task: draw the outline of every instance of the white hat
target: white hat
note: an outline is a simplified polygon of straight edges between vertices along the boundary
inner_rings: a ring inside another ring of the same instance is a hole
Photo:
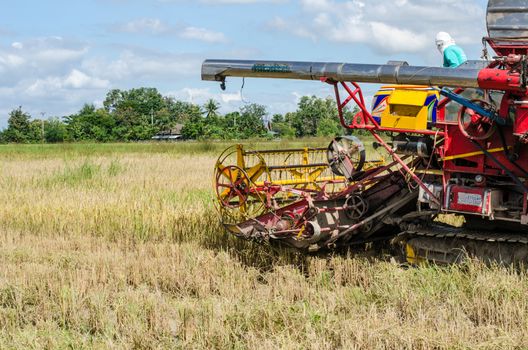
[[[437,48],[442,54],[446,48],[450,46],[455,45],[455,40],[451,37],[449,33],[445,32],[438,32],[436,36],[436,40],[435,40]]]

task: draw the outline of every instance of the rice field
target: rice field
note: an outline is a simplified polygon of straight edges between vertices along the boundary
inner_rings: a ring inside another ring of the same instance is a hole
[[[138,349],[278,349],[519,349],[528,347],[528,273],[504,267],[487,267],[474,261],[461,266],[407,268],[386,257],[371,257],[349,253],[321,256],[304,256],[231,238],[220,228],[213,205],[212,176],[216,156],[228,145],[220,143],[145,144],[100,144],[0,146],[0,349],[89,349],[93,348]],[[284,142],[269,142],[250,146],[272,148],[300,145]],[[307,140],[309,145],[327,145],[325,140]]]

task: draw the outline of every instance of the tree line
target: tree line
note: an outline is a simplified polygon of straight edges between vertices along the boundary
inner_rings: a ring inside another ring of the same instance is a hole
[[[332,136],[342,134],[342,129],[338,121],[336,104],[331,98],[323,99],[313,96],[305,96],[300,99],[296,111],[283,114],[269,115],[266,107],[258,104],[246,104],[237,111],[227,113],[223,115],[219,113],[220,104],[211,98],[202,106],[161,95],[156,88],[137,88],[128,90],[115,89],[108,92],[101,108],[97,108],[91,104],[86,104],[75,114],[47,119],[35,119],[20,107],[10,111],[7,128],[0,132],[0,143],[32,143],[47,142],[51,143],[88,141],[107,142],[148,140],[158,133],[168,133],[176,127],[184,139],[244,139],[258,137],[281,137]]]

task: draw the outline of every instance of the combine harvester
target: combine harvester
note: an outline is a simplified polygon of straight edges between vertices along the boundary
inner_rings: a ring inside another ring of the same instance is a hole
[[[350,130],[367,130],[372,136],[374,149],[383,150],[386,155],[379,160],[369,161],[363,143],[353,135],[336,138],[325,149],[309,149],[253,151],[237,146],[225,151],[216,163],[215,188],[223,223],[228,231],[242,238],[290,246],[308,252],[322,251],[377,241],[392,241],[411,263],[427,260],[443,263],[457,262],[467,255],[504,263],[526,263],[528,258],[528,6],[525,0],[489,0],[487,12],[488,37],[483,38],[484,51],[488,44],[497,54],[492,60],[469,62],[456,69],[412,66],[404,62],[390,62],[384,65],[339,63],[221,60],[206,60],[202,67],[202,80],[219,81],[224,89],[227,77],[316,80],[329,84],[335,92],[340,121],[343,127]],[[367,106],[359,83],[392,84],[384,87],[375,95],[371,111]],[[462,228],[438,223],[435,219],[440,214],[454,214],[465,218]],[[360,111],[348,119],[346,109],[354,102]]]

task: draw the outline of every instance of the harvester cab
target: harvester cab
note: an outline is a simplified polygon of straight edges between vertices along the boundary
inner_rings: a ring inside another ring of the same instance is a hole
[[[257,241],[290,246],[306,251],[327,250],[381,240],[391,240],[405,255],[409,262],[428,260],[447,263],[459,261],[463,254],[507,263],[528,262],[528,7],[523,0],[490,0],[487,9],[488,36],[483,39],[485,57],[488,45],[496,55],[487,61],[469,62],[455,69],[409,65],[405,62],[391,62],[383,65],[350,63],[228,60],[206,60],[202,67],[202,79],[220,82],[224,86],[228,77],[316,80],[328,84],[335,93],[340,124],[354,135],[355,130],[366,130],[371,137],[344,136],[332,140],[327,148],[308,148],[255,151],[236,146],[224,152],[216,164],[215,187],[222,220],[228,230],[237,236]],[[386,84],[375,94],[371,108],[367,107],[360,83]],[[364,140],[387,153],[382,159],[372,157],[370,147],[364,147]],[[345,109],[357,105],[358,112],[350,119]],[[450,219],[452,225],[438,222],[439,214]]]

